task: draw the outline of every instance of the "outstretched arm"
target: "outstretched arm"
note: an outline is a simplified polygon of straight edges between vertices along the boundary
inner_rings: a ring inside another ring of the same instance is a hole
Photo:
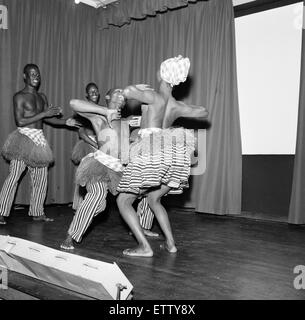
[[[80,125],[75,119],[71,118],[58,118],[55,117],[51,118],[45,118],[43,119],[44,123],[54,126],[62,126],[75,127],[79,127]],[[61,115],[62,109],[58,107],[53,107],[53,106],[48,104],[48,101],[46,95],[42,93],[40,93],[40,94],[43,99],[45,103],[45,105],[44,107],[46,112],[51,109],[55,109],[54,108],[59,110],[59,112],[57,115],[57,116]]]
[[[128,99],[134,99],[139,101],[143,103],[150,104],[154,103],[156,96],[156,92],[151,88],[147,85],[141,85],[143,84],[139,85],[132,85],[128,86],[124,89],[122,93],[125,98]]]
[[[178,117],[193,118],[205,119],[207,118],[209,113],[208,112],[206,108],[202,106],[188,105],[180,101],[176,103],[180,104],[179,105],[179,108],[176,110],[180,110],[179,111]]]
[[[109,125],[111,128],[111,121],[113,120],[120,119],[120,114],[118,110],[109,109],[105,107],[101,106],[99,106],[91,102],[83,100],[75,99],[74,99],[70,101],[70,107],[76,112],[80,115],[88,119],[93,123],[92,121],[98,116],[96,115],[103,116],[106,118]]]

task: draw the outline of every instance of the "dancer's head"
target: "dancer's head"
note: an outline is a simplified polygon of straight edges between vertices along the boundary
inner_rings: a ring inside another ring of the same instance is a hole
[[[179,83],[184,82],[187,78],[190,66],[190,62],[189,58],[184,58],[180,55],[177,57],[171,58],[166,60],[161,63],[160,68],[157,75],[159,81],[163,80],[167,83],[172,87],[179,84]]]
[[[123,108],[125,104],[125,99],[122,93],[122,89],[118,88],[113,88],[109,90],[108,91],[105,96],[108,108],[112,109]]]
[[[40,71],[37,65],[33,63],[25,65],[25,66],[23,70],[23,76],[25,84],[34,88],[38,88],[40,84],[41,80]]]
[[[99,90],[96,84],[94,83],[88,83],[86,87],[86,98],[90,101],[96,104],[99,102],[100,94],[99,95]]]

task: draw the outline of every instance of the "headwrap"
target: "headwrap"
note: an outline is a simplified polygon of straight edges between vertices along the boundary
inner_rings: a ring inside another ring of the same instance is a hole
[[[180,55],[177,57],[171,58],[166,60],[161,63],[160,70],[160,75],[162,79],[163,80],[171,85],[172,87],[186,80],[189,70],[190,66],[190,62],[189,58],[184,58]]]

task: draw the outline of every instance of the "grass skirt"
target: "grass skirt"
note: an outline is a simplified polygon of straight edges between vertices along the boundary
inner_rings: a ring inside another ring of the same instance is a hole
[[[8,137],[4,144],[2,151],[2,155],[7,161],[16,160],[20,160],[24,161],[27,166],[34,167],[45,167],[50,165],[54,160],[52,151],[47,143],[45,146],[37,145],[27,136],[21,133],[17,130],[14,130]]]
[[[76,174],[76,183],[82,186],[86,186],[89,183],[93,183],[101,181],[107,183],[108,189],[113,195],[117,195],[117,187],[120,181],[123,172],[117,172],[112,170],[98,161],[93,157],[87,157],[81,161],[77,169]]]

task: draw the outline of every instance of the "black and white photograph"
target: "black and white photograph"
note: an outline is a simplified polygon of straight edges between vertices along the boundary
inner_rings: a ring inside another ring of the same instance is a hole
[[[123,319],[172,317],[202,319],[203,301],[238,301],[305,300],[305,45],[304,0],[0,0],[0,303],[10,300],[103,301],[100,315],[108,319],[119,317]]]

